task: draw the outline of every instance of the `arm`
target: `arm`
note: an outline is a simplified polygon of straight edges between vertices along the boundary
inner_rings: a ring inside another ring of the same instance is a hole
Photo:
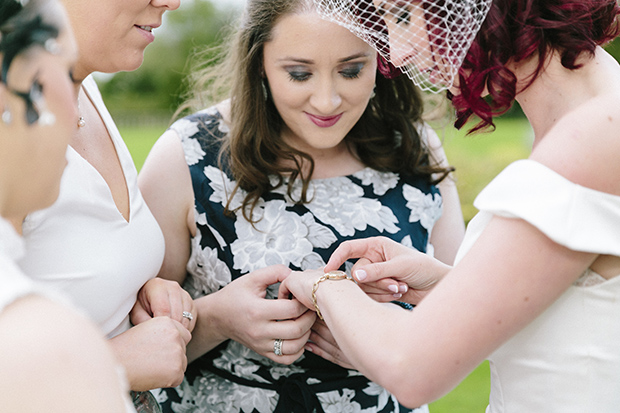
[[[197,321],[192,339],[187,348],[188,360],[192,361],[228,339],[236,340],[255,351],[280,363],[290,364],[302,355],[315,315],[295,300],[265,300],[266,287],[280,281],[291,272],[286,267],[274,266],[245,275],[217,292],[194,300]],[[186,265],[190,255],[190,237],[196,230],[194,215],[194,196],[189,170],[185,161],[181,143],[176,133],[169,130],[155,144],[142,169],[139,181],[145,199],[161,227],[166,241],[165,257],[159,276],[182,283],[185,278]],[[284,356],[276,357],[272,350],[275,338],[284,338]]]
[[[469,252],[420,303],[412,313],[384,306],[367,297],[354,283],[343,281],[327,281],[320,284],[317,293],[317,301],[327,324],[348,360],[365,375],[391,392],[406,406],[417,406],[435,400],[451,390],[497,347],[529,323],[565,291],[593,260],[593,255],[571,251],[553,242],[529,224],[517,219],[494,218]],[[309,308],[313,308],[310,295],[313,283],[321,275],[316,273],[294,273],[283,282],[283,293],[290,291]]]
[[[111,413],[127,412],[128,394],[119,371],[118,365],[100,332],[82,317],[64,307],[39,297],[31,296],[19,300],[8,307],[0,316],[0,401],[3,411],[27,412],[92,412]]]
[[[443,202],[442,214],[439,220],[434,225],[431,235],[431,243],[434,247],[434,257],[449,265],[452,265],[457,252],[463,239],[465,231],[465,227],[455,180],[451,173],[438,184]],[[441,141],[435,132],[429,127],[427,127],[428,144],[432,158],[436,160],[441,166],[445,167],[449,166],[446,155],[443,149]]]
[[[194,216],[194,195],[189,170],[185,161],[183,149],[178,135],[173,130],[168,130],[160,137],[151,150],[140,172],[138,181],[140,189],[146,202],[156,219],[162,230],[166,246],[164,259],[159,277],[176,281],[182,285],[186,275],[186,267],[190,254],[190,245],[191,237],[196,231]]]

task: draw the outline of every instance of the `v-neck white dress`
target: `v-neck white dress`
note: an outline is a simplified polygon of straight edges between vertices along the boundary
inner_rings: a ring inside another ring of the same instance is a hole
[[[130,328],[129,313],[135,302],[137,292],[145,282],[157,275],[163,260],[164,252],[164,241],[162,232],[142,197],[137,185],[137,172],[130,154],[102,99],[94,79],[88,77],[83,83],[84,89],[100,114],[114,143],[124,174],[129,192],[130,206],[129,222],[122,216],[115,203],[108,185],[98,171],[72,148],[68,147],[67,156],[68,164],[62,178],[59,198],[50,208],[30,214],[24,222],[23,231],[26,247],[26,254],[18,263],[25,273],[46,287],[58,290],[70,298],[77,307],[83,309],[101,328],[108,337],[112,337]]]
[[[587,412],[608,413],[620,411],[620,275],[607,280],[589,269],[547,309],[527,326],[504,344],[489,357],[491,372],[491,393],[487,413],[514,413],[533,412],[583,413]],[[533,225],[556,243],[576,251],[620,256],[620,197],[577,185],[543,165],[531,160],[521,160],[510,165],[481,192],[474,204],[481,212],[470,222],[457,261],[471,247],[493,215],[522,219]]]

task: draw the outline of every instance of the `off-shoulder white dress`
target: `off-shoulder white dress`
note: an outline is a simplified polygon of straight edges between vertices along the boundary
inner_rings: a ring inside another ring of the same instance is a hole
[[[588,269],[558,300],[525,328],[489,356],[491,375],[491,393],[487,413],[594,412],[620,412],[620,276],[607,280]],[[620,197],[579,186],[541,164],[531,160],[521,160],[510,165],[481,192],[473,204],[481,211],[470,223],[457,260],[461,258],[476,240],[493,215],[523,219],[538,229],[555,242],[576,251],[620,256]]]

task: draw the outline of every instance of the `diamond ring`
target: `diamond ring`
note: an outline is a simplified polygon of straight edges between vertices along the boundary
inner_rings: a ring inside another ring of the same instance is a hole
[[[274,351],[275,355],[280,356],[282,356],[283,355],[282,350],[282,346],[283,340],[281,339],[276,339],[274,343]]]

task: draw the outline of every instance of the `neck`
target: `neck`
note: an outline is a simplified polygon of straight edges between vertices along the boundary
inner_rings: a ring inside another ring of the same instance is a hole
[[[528,119],[533,129],[535,138],[534,145],[554,126],[556,122],[576,107],[605,90],[605,77],[600,76],[600,65],[607,62],[608,54],[598,47],[593,57],[582,55],[578,62],[583,65],[578,69],[571,70],[562,66],[559,53],[555,52],[551,55],[540,74],[528,88],[517,94],[516,98]],[[532,59],[527,62],[514,66],[513,71],[518,79],[525,83],[537,65],[537,59]]]

